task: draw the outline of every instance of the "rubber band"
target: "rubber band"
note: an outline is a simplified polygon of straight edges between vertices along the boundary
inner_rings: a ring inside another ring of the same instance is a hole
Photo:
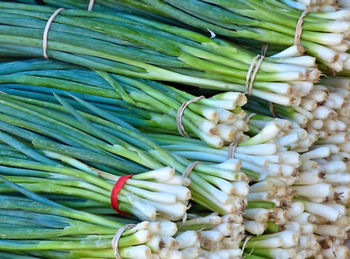
[[[111,194],[111,205],[114,210],[119,214],[129,214],[127,213],[119,210],[118,196],[119,193],[128,179],[134,175],[124,175],[120,177],[113,187]]]
[[[303,46],[301,44],[301,37],[303,28],[302,27],[305,16],[311,11],[309,9],[305,9],[298,20],[296,27],[294,38],[294,44],[297,48],[300,53],[301,54],[305,52],[305,50]]]
[[[94,3],[94,0],[90,0],[88,7],[88,11],[92,11]]]
[[[137,226],[134,224],[128,224],[118,229],[118,230],[113,238],[111,242],[112,246],[115,256],[116,259],[122,259],[119,253],[118,248],[119,241],[123,233],[126,229],[131,228]]]
[[[245,123],[249,123],[250,119],[256,115],[258,114],[255,113],[251,113],[245,117],[244,121]]]
[[[183,174],[183,177],[189,178],[188,177],[195,167],[195,166],[201,162],[198,161],[196,161],[194,162],[189,165],[188,165]]]
[[[274,111],[274,106],[272,102],[270,102],[269,105],[269,110],[274,117],[277,118],[278,118],[278,117]]]
[[[262,48],[261,54],[259,54],[255,57],[253,59],[247,72],[246,79],[246,83],[245,94],[252,95],[253,85],[258,71],[266,54],[268,47],[267,45],[263,45]]]
[[[254,249],[253,247],[249,254],[243,257],[242,257],[246,246],[248,242],[252,237],[253,236],[247,236],[245,240],[241,250],[241,255],[242,259],[243,259],[249,256],[253,253]]]
[[[228,154],[228,159],[234,159],[235,155],[235,152],[238,145],[238,142],[236,141],[234,142],[233,142],[229,145]]]
[[[43,55],[45,59],[49,59],[48,55],[47,54],[48,35],[48,34],[51,24],[55,18],[61,11],[66,10],[63,8],[58,8],[50,17],[47,22],[44,30],[43,37]]]
[[[185,130],[182,123],[182,117],[185,110],[188,105],[201,99],[205,97],[203,96],[198,96],[200,97],[195,97],[188,101],[185,101],[180,107],[177,113],[176,120],[177,128],[180,135],[185,137],[189,137],[188,133]]]

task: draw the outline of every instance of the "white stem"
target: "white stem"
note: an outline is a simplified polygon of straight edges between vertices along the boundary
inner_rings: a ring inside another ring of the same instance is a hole
[[[218,231],[208,230],[204,231],[201,231],[200,234],[200,238],[201,242],[205,241],[209,241],[208,240],[212,242],[219,242],[223,239],[224,235]]]
[[[270,144],[261,144],[245,146],[238,146],[236,150],[236,153],[239,153],[253,155],[272,155],[276,153],[278,148],[276,144],[268,143]]]
[[[313,90],[314,86],[315,85],[311,82],[307,81],[294,81],[289,83],[294,86],[294,87],[293,91],[295,96],[300,97],[308,96]]]
[[[340,216],[340,215],[339,211],[326,204],[321,204],[309,202],[304,202],[305,210],[306,211],[310,213],[324,218],[332,222],[335,222]]]
[[[314,100],[319,103],[324,102],[328,97],[327,91],[325,90],[313,89],[315,90],[312,90],[308,96],[308,98],[310,98]]]
[[[175,195],[176,195],[177,199],[181,201],[186,201],[190,199],[191,195],[191,194],[188,188],[183,186],[177,186],[159,183],[147,181],[146,183],[138,181],[138,180],[129,179],[127,182],[128,185],[139,186],[141,185],[144,189],[147,189],[151,191],[155,191],[171,193]]]
[[[334,225],[318,225],[317,230],[316,228],[315,233],[320,235],[329,236],[341,237],[345,235],[346,233],[346,231],[342,228],[338,226]]]
[[[272,58],[282,58],[300,56],[301,54],[298,49],[294,44],[293,46],[289,47],[286,49],[278,53],[273,55],[273,56],[270,57]]]
[[[327,174],[338,173],[342,173],[346,171],[347,171],[347,166],[345,162],[337,160],[339,161],[330,161],[323,165],[322,166],[322,170],[326,172]]]
[[[276,249],[271,249],[270,248],[269,253],[272,258],[281,258],[279,259],[286,258],[291,258],[295,259],[296,257],[296,250],[294,249],[286,249],[274,248]]]
[[[222,223],[222,219],[220,216],[212,215],[207,215],[209,216],[202,217],[192,218],[183,223],[179,224],[182,226],[188,226],[200,224],[218,225]]]
[[[218,231],[224,236],[229,236],[233,231],[233,225],[229,223],[223,223],[213,228],[212,230]]]
[[[304,234],[310,234],[314,233],[315,230],[317,226],[318,225],[312,224],[308,223],[310,224],[303,224],[301,227],[301,233]]]
[[[182,256],[182,258],[185,259],[195,259],[199,257],[200,255],[200,251],[201,251],[199,247],[191,247],[187,248],[186,248],[182,250],[181,250],[183,258]]]
[[[249,191],[249,186],[247,182],[243,181],[232,182],[233,190],[231,193],[232,194],[240,196],[247,196],[247,195]]]
[[[325,182],[333,184],[350,184],[350,174],[346,173],[342,173],[344,174],[326,174],[325,177]]]
[[[147,259],[151,258],[151,252],[150,248],[145,245],[141,245],[137,246],[132,246],[124,248],[119,249],[119,253],[122,258],[131,259],[135,258],[142,259]]]
[[[301,162],[299,153],[292,151],[283,151],[285,152],[281,152],[277,153],[279,156],[281,160],[281,163],[284,164],[299,166]]]
[[[224,124],[218,124],[218,131],[217,133],[224,141],[231,142],[233,141],[236,134],[236,130],[233,126]]]
[[[313,223],[315,220],[315,216],[309,213],[305,212],[303,212],[303,213],[293,218],[293,220],[301,224],[306,224]]]
[[[264,233],[266,226],[266,224],[261,223],[254,221],[247,220],[244,222],[246,230],[247,231],[252,234],[256,235],[260,235]],[[279,242],[277,248],[281,243],[280,239],[278,242]]]
[[[257,192],[255,193],[249,193],[247,196],[248,202],[251,201],[269,201],[274,197],[275,193],[273,192]]]
[[[254,184],[250,186],[250,190],[249,191],[250,193],[259,192],[266,192],[264,191],[274,190],[274,188],[276,188],[273,183],[273,182],[266,179],[265,180],[255,183]]]
[[[304,204],[301,202],[292,202],[286,212],[288,218],[293,218],[298,216],[302,214],[304,210]]]
[[[311,170],[304,173],[300,173],[298,178],[295,182],[294,184],[297,185],[308,185],[321,183],[323,180],[323,174],[318,170],[312,170],[311,168]]]
[[[253,208],[249,209],[245,209],[244,213],[244,217],[255,221],[258,222],[264,223],[268,221],[269,217],[269,211],[265,209],[261,208]]]
[[[203,111],[202,109],[201,113],[205,119],[206,119],[214,123],[218,123],[219,118],[218,117],[216,110],[211,108],[203,108]]]
[[[284,225],[284,229],[287,230],[299,233],[301,232],[301,225],[299,223],[290,221],[291,222],[286,222],[288,223]]]
[[[175,259],[182,258],[182,254],[181,252],[177,250],[173,250],[165,248],[160,251],[159,255],[161,259]],[[133,257],[136,258],[138,257]]]
[[[179,175],[175,175],[168,181],[162,183],[173,185],[177,185],[188,186],[191,184],[191,180],[189,178],[183,177]]]
[[[179,245],[179,248],[182,249],[191,247],[195,246],[198,241],[198,237],[199,233],[195,231],[186,231],[180,234],[175,238]]]
[[[324,183],[319,183],[317,184],[301,186],[293,186],[293,189],[296,190],[297,194],[301,196],[313,198],[324,198],[328,196],[332,193],[332,187],[330,184]]]
[[[328,157],[330,154],[330,148],[326,147],[321,147],[312,150],[301,155],[302,160],[306,160],[316,158]]]
[[[219,164],[212,165],[212,167],[220,168],[221,169],[236,172],[240,170],[241,166],[241,161],[237,159],[228,159],[224,162]]]
[[[233,113],[224,109],[216,109],[216,110],[218,117],[218,122],[221,123],[231,124],[232,123],[235,121],[236,117]]]

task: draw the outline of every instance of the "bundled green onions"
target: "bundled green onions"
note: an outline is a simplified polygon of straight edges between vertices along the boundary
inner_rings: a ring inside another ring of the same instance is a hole
[[[48,34],[47,54],[50,58],[99,70],[123,75],[148,79],[173,82],[216,90],[247,92],[252,95],[282,105],[299,105],[301,97],[307,94],[312,89],[313,83],[318,81],[321,72],[315,67],[315,59],[309,56],[291,57],[278,56],[257,60],[255,53],[247,50],[228,42],[214,38],[213,39],[191,31],[137,16],[120,13],[110,14],[71,9],[62,11],[54,20],[50,27]],[[0,52],[3,56],[42,57],[43,53],[43,32],[49,18],[56,9],[48,7],[0,2]],[[261,63],[252,67],[256,62]]]
[[[261,235],[271,224],[284,225],[287,221],[287,215],[285,211],[294,195],[294,191],[290,188],[297,176],[297,169],[300,165],[300,161],[298,153],[292,151],[288,151],[286,147],[304,136],[295,129],[291,129],[289,121],[278,119],[265,120],[267,119],[257,115],[252,117],[249,124],[256,125],[263,128],[260,132],[254,136],[240,143],[234,151],[227,147],[219,150],[206,147],[199,140],[184,141],[179,137],[156,134],[148,135],[174,154],[183,156],[189,159],[207,162],[221,162],[226,160],[228,156],[233,156],[242,163],[241,169],[250,177],[252,181],[247,198],[248,206],[244,211],[245,223],[246,230],[252,234]],[[245,189],[242,183],[237,182],[235,189],[237,195]],[[254,130],[250,133],[253,134]]]
[[[263,1],[251,0],[247,1],[203,0],[192,0],[188,1],[178,0],[145,0],[139,1],[129,0],[115,1],[120,2],[133,8],[140,9],[174,19],[191,27],[196,27],[209,34],[208,30],[213,34],[242,39],[249,39],[241,41],[247,45],[256,43],[250,39],[264,42],[278,46],[288,46],[289,48],[283,52],[283,58],[302,54],[304,48],[309,55],[317,57],[319,61],[336,71],[340,71],[349,64],[349,55],[345,52],[350,48],[347,40],[350,27],[349,19],[350,13],[346,10],[335,11],[326,9],[325,12],[319,13],[315,12],[303,13],[298,9],[307,9],[294,1],[267,0]],[[79,0],[79,7],[83,8],[88,5]],[[50,4],[57,6],[57,1],[44,1]],[[67,1],[60,1],[59,6],[64,6]],[[300,42],[296,35],[301,33]]]
[[[182,117],[178,118],[182,103],[192,100],[194,96],[166,85],[146,80],[139,80],[103,72],[96,72],[79,68],[73,68],[69,65],[64,63],[40,60],[30,60],[5,63],[0,65],[1,74],[5,73],[9,75],[0,75],[1,86],[8,92],[12,92],[26,96],[34,95],[45,100],[52,97],[42,95],[53,92],[61,93],[65,91],[74,92],[80,97],[94,102],[98,106],[109,109],[116,110],[115,104],[119,106],[116,111],[120,112],[123,119],[133,125],[152,130],[161,130],[177,132],[183,127],[184,134],[188,132],[193,136],[197,136],[212,146],[221,147],[225,143],[241,139],[244,131],[247,127],[240,115],[240,107],[246,103],[246,99],[243,94],[234,92],[227,92],[215,95],[209,98],[203,98],[186,106]]]
[[[56,95],[57,100],[60,104],[15,96],[7,94],[0,94],[2,113],[1,118],[1,130],[6,132],[1,138],[25,155],[32,157],[33,148],[46,151],[45,156],[62,161],[76,167],[75,163],[76,159],[102,171],[114,174],[125,174],[146,172],[145,168],[158,169],[168,165],[178,172],[191,179],[190,187],[193,200],[201,205],[221,214],[233,213],[241,209],[242,205],[237,197],[218,186],[216,182],[224,182],[230,184],[238,179],[247,179],[245,175],[239,171],[241,165],[235,160],[229,160],[222,163],[193,165],[188,169],[191,162],[180,156],[173,156],[134,129],[117,125],[122,122],[113,114],[96,107],[81,99],[75,97],[85,108],[85,112],[74,109],[69,103],[70,98],[66,100]],[[175,196],[180,195],[177,199],[180,203],[172,204],[182,207],[181,211],[171,204],[169,206],[168,217],[173,213],[175,218],[186,211],[186,200],[190,197],[184,192],[179,189]],[[168,179],[168,184],[183,185],[187,182],[180,176],[173,176],[174,180]],[[15,140],[13,136],[21,136],[30,147],[26,148]],[[40,161],[45,163],[45,159],[40,156]],[[63,156],[58,156],[50,152],[58,153]],[[37,163],[39,171],[41,163]],[[100,118],[92,114],[99,114]],[[166,192],[167,187],[161,190]],[[47,137],[55,139],[50,141]]]
[[[115,217],[111,219],[80,211],[58,206],[54,204],[47,204],[47,199],[41,203],[28,198],[0,195],[0,228],[1,232],[0,243],[0,250],[9,253],[9,259],[27,255],[26,259],[31,255],[35,258],[80,258],[84,257],[95,258],[115,258],[115,250],[123,258],[183,258],[176,241],[173,236],[177,233],[177,227],[175,223],[165,221],[161,222],[150,222],[144,221],[124,229],[118,241],[113,238],[118,230],[135,221]]]

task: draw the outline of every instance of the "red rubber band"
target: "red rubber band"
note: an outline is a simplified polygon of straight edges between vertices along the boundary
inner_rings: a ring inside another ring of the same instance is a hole
[[[111,205],[114,210],[119,214],[129,214],[126,212],[120,211],[119,208],[118,197],[117,197],[122,188],[128,179],[134,175],[122,175],[115,184],[112,190],[111,195]]]

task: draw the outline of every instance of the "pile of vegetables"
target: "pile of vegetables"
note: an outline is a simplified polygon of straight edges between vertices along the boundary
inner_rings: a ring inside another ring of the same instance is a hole
[[[167,0],[51,1],[18,0],[0,2],[0,257],[22,259],[51,258],[240,259],[294,258],[329,259],[348,258],[350,253],[345,244],[350,228],[350,63],[349,57],[350,13],[348,1],[266,0],[231,1],[223,0]]]

